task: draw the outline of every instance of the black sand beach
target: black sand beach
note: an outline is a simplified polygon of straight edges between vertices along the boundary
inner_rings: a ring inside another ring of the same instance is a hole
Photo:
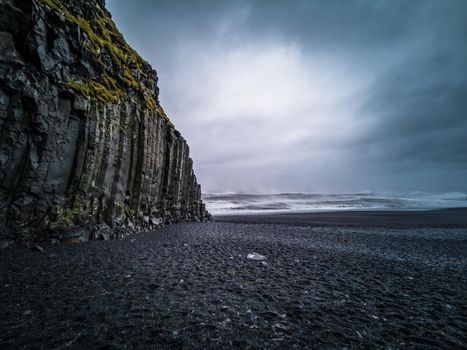
[[[453,208],[451,209],[417,211],[396,211],[384,210],[378,211],[356,210],[350,210],[323,212],[295,213],[250,214],[246,215],[221,215],[216,217],[216,221],[221,222],[244,223],[260,223],[315,226],[320,225],[345,226],[359,226],[372,227],[376,226],[385,227],[399,227],[403,228],[414,227],[441,227],[441,228],[454,227],[467,228],[467,208]]]
[[[0,251],[0,349],[145,349],[172,348],[197,349],[201,348],[276,349],[297,348],[336,349],[467,349],[467,221],[464,209],[422,213],[358,212],[217,218],[221,222],[173,225],[150,233],[138,234],[119,241],[97,241],[75,245],[43,245],[44,252],[14,246]],[[252,251],[267,256],[264,262],[246,259]]]

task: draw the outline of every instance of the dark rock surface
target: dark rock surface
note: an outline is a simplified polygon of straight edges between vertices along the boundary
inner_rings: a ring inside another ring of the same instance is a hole
[[[309,227],[274,224],[186,223],[165,227],[153,233],[142,233],[120,240],[64,245],[42,244],[43,252],[12,245],[0,251],[0,349],[34,348],[39,349],[310,349],[467,349],[467,308],[466,304],[467,268],[467,231],[459,228]],[[266,256],[265,261],[254,261],[246,257],[253,252]]]
[[[113,238],[136,230],[151,229],[169,222],[205,219],[209,216],[201,200],[201,191],[194,174],[187,143],[174,127],[158,103],[157,73],[130,48],[116,28],[101,0],[0,0],[0,239],[25,241],[58,238],[62,240],[87,240],[91,238]]]

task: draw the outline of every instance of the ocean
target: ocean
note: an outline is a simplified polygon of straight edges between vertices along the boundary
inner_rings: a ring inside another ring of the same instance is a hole
[[[348,210],[426,210],[461,207],[467,207],[467,194],[458,192],[442,193],[429,193],[419,192],[400,194],[387,194],[367,192],[363,193],[337,194],[297,193],[262,194],[242,193],[207,193],[203,195],[203,200],[211,214],[216,215],[251,214],[281,212],[306,212]]]

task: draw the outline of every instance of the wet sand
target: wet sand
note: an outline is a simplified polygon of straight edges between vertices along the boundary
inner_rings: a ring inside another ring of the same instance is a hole
[[[216,221],[221,222],[244,223],[265,223],[295,225],[308,225],[314,226],[321,225],[344,226],[359,226],[372,227],[376,226],[393,227],[400,227],[404,228],[411,227],[458,227],[467,228],[467,208],[453,208],[449,209],[418,211],[391,211],[387,210],[377,211],[366,211],[362,210],[298,213],[282,213],[260,214],[236,215],[219,215],[215,217]]]
[[[433,226],[416,224],[403,213],[406,224],[392,220],[390,224],[363,222],[349,214],[339,213],[341,222],[332,222],[330,215],[318,223],[307,218],[269,218],[258,223],[238,218],[236,223],[222,222],[172,225],[150,233],[138,234],[119,241],[98,241],[75,245],[43,245],[44,252],[18,247],[9,247],[0,251],[0,349],[163,349],[167,348],[180,349],[283,349],[288,348],[315,349],[467,349],[467,225],[462,226],[457,214],[448,223],[432,217]],[[254,251],[267,257],[264,262],[249,260],[246,256]],[[366,213],[367,217],[381,215]]]

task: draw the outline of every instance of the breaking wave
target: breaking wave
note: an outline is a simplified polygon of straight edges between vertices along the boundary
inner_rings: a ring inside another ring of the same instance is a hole
[[[301,212],[347,210],[423,210],[462,207],[467,207],[467,194],[457,192],[438,194],[431,194],[420,192],[405,194],[381,194],[368,192],[370,193],[336,194],[282,193],[278,194],[212,193],[203,194],[203,199],[208,209],[213,215],[281,212]]]

